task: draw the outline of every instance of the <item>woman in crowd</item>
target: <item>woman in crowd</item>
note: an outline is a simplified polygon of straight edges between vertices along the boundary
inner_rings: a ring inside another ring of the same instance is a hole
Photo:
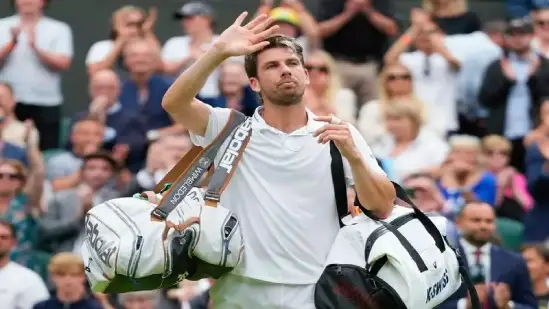
[[[508,140],[501,136],[495,135],[491,135],[484,138],[482,143],[486,164],[486,168],[496,176],[498,187],[498,192],[496,200],[496,212],[498,217],[504,217],[516,220],[522,222],[524,214],[532,208],[533,204],[533,200],[527,189],[527,184],[525,176],[509,165],[512,148],[512,144]]]
[[[407,101],[398,101],[385,107],[384,111],[387,134],[381,138],[381,143],[372,146],[372,150],[377,157],[381,159],[383,169],[386,171],[390,179],[396,182],[400,182],[410,175],[420,172],[429,171],[439,166],[445,160],[448,150],[447,144],[441,139],[427,129],[422,127],[422,120],[421,107],[418,103],[414,104]]]
[[[118,73],[122,80],[127,79],[127,72],[123,65],[122,52],[124,45],[129,41],[138,37],[143,37],[150,41],[152,45],[157,46],[160,51],[160,46],[153,29],[156,22],[156,9],[151,9],[148,16],[143,9],[129,5],[121,8],[114,12],[112,16],[112,27],[110,39],[99,41],[93,44],[87,53],[86,60],[87,69],[90,76],[96,72],[105,69],[113,69]]]
[[[354,124],[356,117],[356,98],[353,92],[349,89],[342,87],[341,80],[336,67],[334,59],[326,52],[321,50],[316,50],[309,54],[305,62],[305,66],[309,73],[310,83],[306,90],[304,102],[307,102],[308,107],[315,115],[328,115],[333,114],[345,121]]]
[[[466,0],[423,0],[423,9],[429,14],[430,14],[433,20],[441,29],[445,33],[449,35],[458,34],[467,34],[481,30],[481,22],[477,14],[471,11],[468,11]]]
[[[411,72],[401,64],[397,64],[386,66],[379,78],[379,99],[368,102],[362,106],[359,112],[357,127],[371,148],[378,144],[383,143],[382,138],[386,133],[383,114],[386,108],[396,101],[403,102],[407,102],[419,109],[425,118],[425,106],[416,96],[413,91],[413,82]],[[426,120],[425,126],[436,132],[438,132],[428,119],[424,119]]]
[[[450,153],[445,164],[441,167],[439,181],[439,187],[444,197],[447,201],[453,215],[458,213],[468,200],[478,200],[487,203],[491,205],[495,205],[497,193],[497,183],[494,175],[484,169],[481,163],[481,153],[482,155],[481,141],[476,137],[464,135],[456,135],[451,137],[449,141],[450,147]]]
[[[539,121],[539,125],[533,130],[530,133],[524,140],[525,147],[528,147],[542,140],[549,138],[549,98],[543,98],[540,106]]]
[[[521,249],[523,258],[526,262],[532,284],[533,291],[539,303],[539,309],[549,309],[549,287],[548,283],[549,277],[549,249],[545,245],[540,243],[541,244],[526,244]]]

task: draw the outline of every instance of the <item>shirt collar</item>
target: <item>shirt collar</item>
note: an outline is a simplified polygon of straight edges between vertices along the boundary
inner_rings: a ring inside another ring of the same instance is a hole
[[[270,131],[277,134],[284,135],[282,134],[300,136],[307,135],[313,133],[324,125],[324,123],[313,119],[317,116],[308,109],[306,109],[307,117],[307,124],[303,127],[298,129],[293,132],[288,134],[274,128],[267,124],[262,116],[263,106],[259,106],[255,111],[253,117],[254,122],[253,123],[256,128],[260,130],[260,132]]]
[[[107,111],[107,114],[110,115],[114,114],[121,110],[122,107],[120,102],[116,102],[115,104],[110,107]]]
[[[461,237],[460,242],[460,243],[463,248],[465,252],[471,255],[474,255],[477,249],[478,248],[467,241]],[[487,243],[480,247],[481,254],[484,255],[489,254],[489,253],[491,249],[491,243]]]

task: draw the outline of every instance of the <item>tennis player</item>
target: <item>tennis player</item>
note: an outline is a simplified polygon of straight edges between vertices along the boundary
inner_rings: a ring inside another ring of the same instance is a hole
[[[315,284],[323,270],[324,262],[339,229],[330,165],[331,160],[329,142],[333,140],[343,156],[347,185],[354,187],[362,204],[380,217],[386,217],[392,210],[395,193],[392,185],[377,163],[365,141],[354,127],[332,116],[317,117],[307,110],[302,98],[309,79],[304,63],[301,47],[293,39],[275,34],[277,28],[267,16],[261,15],[244,25],[246,11],[227,29],[222,33],[210,49],[177,79],[165,95],[162,104],[175,121],[189,129],[193,143],[205,147],[217,136],[228,120],[230,109],[210,107],[195,98],[210,74],[229,57],[246,55],[245,65],[252,89],[260,95],[263,104],[253,115],[252,136],[232,180],[221,197],[222,205],[232,210],[239,216],[246,245],[242,265],[217,281],[211,291],[215,308],[230,309],[314,309],[313,293]]]

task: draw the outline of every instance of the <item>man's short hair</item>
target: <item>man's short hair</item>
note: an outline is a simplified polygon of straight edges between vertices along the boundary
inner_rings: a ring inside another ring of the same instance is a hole
[[[69,252],[63,252],[59,253],[52,257],[48,266],[48,270],[50,274],[55,275],[70,273],[79,273],[84,274],[84,270],[85,266],[81,258]]]
[[[273,35],[265,40],[271,44],[258,51],[251,54],[245,55],[245,69],[247,74],[249,78],[257,78],[258,72],[257,59],[259,54],[266,50],[277,48],[288,48],[292,50],[298,57],[302,65],[304,65],[303,47],[293,38],[282,35]]]
[[[112,167],[113,171],[117,172],[120,168],[120,165],[112,155],[112,154],[104,150],[99,150],[99,151],[86,155],[83,159],[82,168],[86,168],[85,167],[88,161],[97,159],[102,160],[106,162]]]
[[[3,226],[7,228],[10,232],[11,237],[14,238],[16,237],[17,233],[17,231],[15,225],[8,221],[3,219],[0,219],[0,226]]]
[[[488,34],[504,34],[507,28],[507,24],[505,21],[501,20],[492,20],[494,21],[489,21],[485,23],[483,27],[483,31]]]

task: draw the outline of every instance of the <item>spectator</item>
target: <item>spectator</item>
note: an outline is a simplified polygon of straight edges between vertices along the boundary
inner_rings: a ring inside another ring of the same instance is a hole
[[[356,97],[350,89],[343,88],[341,84],[341,79],[334,60],[326,51],[318,50],[311,53],[305,60],[305,67],[309,74],[310,82],[306,89],[306,97],[305,101],[309,109],[317,115],[328,115],[333,114],[345,121],[354,125],[357,113],[356,108]]]
[[[395,64],[386,66],[380,75],[378,80],[379,84],[379,99],[371,101],[364,105],[360,109],[357,127],[367,142],[369,146],[374,148],[378,145],[383,143],[383,138],[387,133],[385,127],[384,116],[384,112],[387,107],[395,102],[407,102],[417,107],[425,121],[425,126],[431,131],[439,136],[443,136],[442,132],[434,124],[437,120],[427,118],[425,111],[426,107],[416,96],[413,89],[413,78],[409,69],[398,63]]]
[[[528,17],[533,10],[549,7],[549,0],[506,0],[507,9],[507,13],[513,18],[521,18]]]
[[[539,125],[533,130],[532,130],[524,140],[525,147],[529,147],[531,145],[544,140],[544,139],[549,138],[549,97],[541,99],[539,118]]]
[[[1,147],[0,152],[2,158],[11,159],[16,160],[22,162],[26,167],[28,164],[27,155],[27,151],[23,148],[4,140],[3,138],[4,137],[0,138],[0,143]],[[9,115],[6,115],[5,109],[0,105],[0,136],[4,136],[3,135],[3,131],[7,121],[9,121],[8,119]]]
[[[483,152],[486,158],[486,167],[497,179],[498,190],[496,202],[496,213],[498,217],[503,217],[513,219],[522,222],[524,214],[532,208],[533,204],[533,200],[527,189],[527,182],[525,176],[509,165],[510,156],[512,151],[512,144],[502,136],[491,135],[484,138],[482,144]]]
[[[146,291],[132,292],[120,294],[120,301],[124,309],[157,309],[155,308],[162,309],[157,307],[157,304],[159,296],[159,291],[154,290],[152,291]]]
[[[10,261],[10,252],[15,248],[17,241],[16,232],[16,227],[12,224],[4,220],[0,219],[0,292],[0,304],[2,304],[2,308],[32,309],[35,304],[48,298],[49,294],[43,280],[34,272],[17,263]]]
[[[549,308],[549,286],[547,282],[549,278],[549,249],[541,243],[537,244],[527,244],[522,247],[522,255],[526,262],[530,276],[534,294],[539,302],[539,309],[545,309]]]
[[[459,249],[463,254],[464,261],[475,284],[476,290],[483,308],[514,308],[533,309],[537,308],[537,302],[533,294],[527,267],[523,259],[516,253],[510,252],[491,243],[490,240],[495,233],[495,214],[492,206],[481,202],[473,202],[466,205],[461,212],[456,222],[462,236],[459,241]],[[471,304],[463,283],[460,289],[438,307],[441,309],[470,308]]]
[[[541,8],[537,10],[532,12],[532,14],[534,25],[534,32],[535,36],[532,42],[532,47],[539,53],[549,59],[549,7]],[[549,0],[547,4],[549,5]]]
[[[479,102],[488,109],[487,128],[487,133],[505,136],[512,144],[513,151],[510,164],[520,171],[524,171],[524,138],[532,128],[535,120],[539,114],[539,107],[540,101],[549,91],[549,61],[532,52],[530,45],[532,34],[531,24],[521,20],[514,20],[509,23],[506,33],[506,42],[509,52],[500,59],[496,60],[487,68],[479,95]]]
[[[63,98],[61,90],[61,72],[67,71],[71,64],[73,52],[73,46],[71,29],[66,23],[44,16],[43,11],[46,2],[42,0],[14,0],[17,14],[0,20],[0,46],[4,47],[0,55],[0,61],[3,65],[0,69],[0,80],[9,83],[12,87],[18,103],[15,108],[15,114],[19,120],[33,119],[39,132],[49,132],[40,139],[40,150],[57,148],[59,144],[61,109]]]
[[[421,113],[421,107],[405,101],[401,102],[396,102],[386,107],[384,111],[385,123],[388,133],[381,143],[372,148],[373,153],[381,159],[383,168],[391,180],[398,183],[402,182],[405,178],[412,174],[431,170],[439,167],[445,159],[448,152],[448,146],[445,141],[423,128],[423,121]]]
[[[465,204],[467,199],[479,201],[494,206],[497,194],[497,185],[495,176],[489,172],[484,170],[480,162],[481,150],[481,142],[477,137],[456,135],[450,138],[449,142],[450,146],[450,153],[445,164],[441,168],[441,173],[439,181],[439,187],[453,214],[459,213]]]
[[[480,30],[481,26],[481,22],[476,13],[467,10],[467,0],[423,0],[423,9],[432,16],[434,22],[441,28],[443,32],[449,35],[458,34],[468,34]]]
[[[457,100],[457,73],[461,65],[460,61],[453,56],[445,46],[443,39],[437,26],[416,10],[412,12],[412,25],[405,34],[401,36],[385,55],[384,62],[388,65],[399,62],[409,69],[413,78],[415,92],[420,100],[425,101],[428,118],[433,121],[437,120],[436,126],[440,128],[443,135],[458,130]],[[417,50],[412,52],[405,52],[409,47],[409,43],[414,43]]]
[[[67,308],[88,309],[103,309],[96,300],[86,294],[86,279],[84,271],[85,266],[81,258],[70,253],[59,253],[52,258],[48,266],[48,270],[55,287],[55,292],[50,298],[34,305],[33,309],[63,309]]]
[[[113,190],[108,184],[118,171],[118,164],[110,154],[103,152],[97,152],[84,156],[81,170],[79,174],[80,178],[71,188],[61,191],[55,192],[49,202],[47,210],[42,217],[40,221],[40,228],[41,244],[43,244],[43,249],[53,253],[68,251],[80,252],[80,247],[85,237],[84,226],[84,217],[88,210],[94,206],[111,199],[118,197],[119,193]]]
[[[252,116],[259,104],[259,99],[257,94],[249,87],[249,83],[242,62],[230,61],[223,64],[220,69],[219,85],[220,91],[220,96],[212,98],[198,98],[206,103],[214,107],[227,107],[241,112],[248,116]]]
[[[171,77],[177,77],[182,71],[188,67],[210,47],[218,36],[214,34],[213,25],[215,21],[215,13],[213,8],[205,2],[199,1],[191,1],[182,6],[179,10],[174,13],[174,19],[180,22],[183,29],[186,35],[173,37],[166,41],[162,49],[162,59],[164,63],[164,72]],[[219,71],[215,71],[209,78],[199,94],[202,97],[216,97],[220,95],[218,82],[219,76]]]
[[[152,8],[147,17],[144,10],[136,6],[126,5],[113,13],[111,20],[111,35],[110,39],[96,42],[90,48],[86,57],[86,62],[88,73],[90,76],[101,70],[112,69],[119,75],[122,80],[126,80],[128,76],[127,70],[124,66],[123,54],[122,53],[124,46],[130,41],[136,38],[142,37],[155,47],[159,48],[159,43],[153,31],[157,17],[157,12],[156,8]]]
[[[323,43],[324,49],[335,58],[345,87],[353,90],[357,96],[357,104],[360,108],[364,103],[377,98],[376,87],[376,79],[379,67],[390,38],[398,34],[398,26],[394,18],[393,0],[321,0],[319,6],[321,11],[319,21],[319,27],[320,37],[324,39]]]
[[[527,214],[524,220],[525,229],[524,234],[524,240],[528,242],[534,242],[545,241],[549,236],[549,211],[549,180],[549,138],[540,139],[540,140],[528,148],[526,156],[526,174],[528,181],[528,187],[531,194],[535,201],[533,209]]]
[[[14,112],[15,104],[16,104],[12,87],[8,84],[0,82],[0,108],[5,112],[2,128],[2,134],[1,139],[4,141],[22,148],[26,147],[25,135],[26,133],[26,127],[23,122],[19,121],[16,117]],[[33,130],[30,134],[30,142],[34,145],[39,146],[39,135],[37,130],[34,127]]]

